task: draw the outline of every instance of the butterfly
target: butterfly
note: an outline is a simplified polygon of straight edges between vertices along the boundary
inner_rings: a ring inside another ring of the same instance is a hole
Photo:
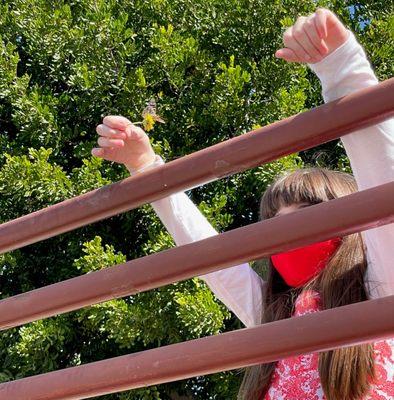
[[[139,122],[134,122],[135,125],[142,125],[144,129],[148,132],[153,129],[154,125],[156,122],[165,123],[165,121],[157,114],[156,109],[156,103],[154,98],[151,98],[144,109],[142,113],[143,121]]]
[[[162,123],[165,123],[165,121],[157,114],[156,109],[156,102],[154,98],[150,99],[147,105],[144,109],[142,113],[142,117],[143,117],[145,121],[149,115],[154,121]]]

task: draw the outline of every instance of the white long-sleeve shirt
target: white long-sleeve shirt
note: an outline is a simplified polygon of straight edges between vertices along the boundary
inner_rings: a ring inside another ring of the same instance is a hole
[[[394,180],[394,118],[347,135],[341,138],[350,161],[354,175],[360,190],[383,184]],[[377,84],[377,80],[363,50],[351,31],[347,41],[323,60],[310,66],[320,79],[324,101],[329,102],[363,88]],[[262,307],[262,300],[265,282],[253,270],[248,263],[239,265],[201,276],[218,298],[248,327],[261,323]],[[185,193],[177,193],[152,203],[154,209],[178,246],[200,240],[218,234]],[[376,298],[394,294],[394,223],[374,229],[370,229],[362,233],[366,245],[368,265],[366,280],[369,284],[370,296]],[[159,157],[155,163],[142,169],[150,168],[163,163]]]

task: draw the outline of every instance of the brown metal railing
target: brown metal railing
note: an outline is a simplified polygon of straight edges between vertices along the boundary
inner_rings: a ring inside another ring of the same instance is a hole
[[[143,176],[137,175],[30,214],[4,224],[0,225],[0,253],[15,249],[117,214],[164,197],[172,193],[180,191],[248,169],[276,159],[282,156],[318,145],[337,138],[357,129],[372,125],[393,115],[394,101],[394,77],[377,85],[359,91],[345,97],[303,113],[288,118],[165,164],[158,170],[145,172]]]
[[[31,291],[0,301],[0,329],[8,328],[115,298],[137,293],[196,276],[276,253],[327,239],[338,235],[343,236],[359,231],[394,222],[394,181],[375,188],[359,192],[327,202],[305,208],[285,216],[277,217],[243,227],[203,240],[137,259],[118,265]]]
[[[394,181],[383,185],[301,210],[284,216],[254,224],[203,240],[45,287],[0,301],[0,330],[111,299],[136,293],[247,261],[333,237],[340,236],[394,222]],[[394,296],[370,301],[207,338],[178,344],[6,383],[0,385],[0,400],[38,400],[83,398],[276,360],[287,356],[314,351],[320,351],[394,336],[394,320],[391,315],[394,303]],[[314,109],[192,154],[155,169],[0,225],[0,251],[5,252],[70,230],[162,198],[170,194],[256,166],[290,153],[311,147],[388,118],[394,114],[394,78]]]
[[[392,316],[394,304],[394,296],[384,298],[342,307],[231,332],[154,349],[27,378],[0,385],[0,400],[60,400],[80,399],[157,384],[273,361],[287,357],[373,341],[378,338],[383,339],[392,337],[394,333],[394,322]]]

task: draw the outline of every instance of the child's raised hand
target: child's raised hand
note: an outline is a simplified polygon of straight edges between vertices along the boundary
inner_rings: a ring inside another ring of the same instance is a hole
[[[286,30],[283,36],[283,40],[285,47],[276,51],[275,56],[290,62],[308,63],[312,64],[320,61],[335,50],[347,40],[349,32],[336,15],[329,10],[321,8],[314,13],[307,17],[302,16],[298,18],[295,24]]]
[[[129,120],[121,116],[107,116],[103,119],[103,123],[97,126],[96,130],[99,135],[98,144],[100,147],[92,149],[92,155],[108,160],[124,164],[129,169],[136,169],[140,168],[146,164],[153,162],[155,158],[155,154],[150,144],[149,139],[144,130],[137,126],[132,124]]]

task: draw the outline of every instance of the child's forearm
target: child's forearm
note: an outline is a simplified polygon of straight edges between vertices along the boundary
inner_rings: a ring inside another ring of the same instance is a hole
[[[353,33],[349,30],[349,36],[345,43],[344,43],[332,53],[319,62],[314,64],[309,64],[309,66],[317,75],[321,81],[322,89],[322,94],[325,102],[329,102],[358,90],[379,83],[372,69],[364,51]]]
[[[262,294],[263,282],[260,278],[247,263],[245,263],[201,276],[199,277],[205,281],[216,296],[219,299],[247,326],[253,326],[260,323],[261,317]],[[171,195],[151,203],[153,208],[170,234],[178,246],[190,243],[210,237],[218,234],[209,222],[196,206],[188,197],[185,193],[182,192]],[[132,173],[136,173],[159,166],[164,163],[160,157],[156,157],[155,163],[147,165],[137,171],[132,171]]]
[[[360,190],[388,182],[394,180],[394,156],[393,119],[362,129],[341,138],[348,156]],[[327,102],[332,101],[358,90],[377,84],[378,81],[362,48],[352,32],[347,41],[333,53],[322,61],[309,67],[316,72],[321,81],[323,98]]]
[[[219,299],[247,326],[253,326],[260,323],[261,316],[262,294],[263,282],[260,278],[247,263],[214,272],[206,275],[200,276],[208,285],[215,295]],[[218,234],[215,230],[195,205],[188,197],[185,193],[177,193],[152,203],[154,209],[173,238],[177,245],[181,245],[204,239]]]

